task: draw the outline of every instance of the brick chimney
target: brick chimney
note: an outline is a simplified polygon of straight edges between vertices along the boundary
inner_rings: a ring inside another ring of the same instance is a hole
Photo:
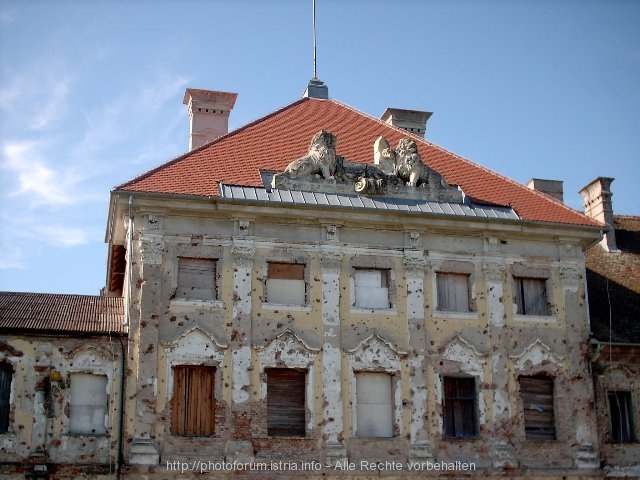
[[[603,177],[598,177],[579,191],[583,199],[585,214],[590,217],[607,224],[610,229],[601,242],[606,249],[611,252],[617,252],[614,224],[612,201],[612,193],[610,187],[615,178]]]
[[[525,185],[529,188],[546,194],[564,203],[563,194],[563,181],[557,180],[543,179],[539,179],[533,178]]]
[[[405,130],[420,137],[424,138],[426,130],[426,124],[432,113],[424,111],[399,109],[400,108],[387,108],[380,118],[380,120],[388,124]]]
[[[223,135],[228,134],[228,121],[230,112],[234,106],[237,97],[237,93],[204,90],[187,88],[185,92],[183,100],[183,104],[188,106],[190,121],[189,151],[212,141]]]

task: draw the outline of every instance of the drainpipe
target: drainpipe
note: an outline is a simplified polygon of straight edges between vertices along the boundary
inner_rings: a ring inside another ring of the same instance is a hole
[[[124,401],[125,393],[124,389],[125,385],[125,349],[120,336],[118,336],[120,347],[120,400],[118,420],[117,456],[117,463],[116,478],[120,480],[121,476],[121,470],[123,462],[123,430],[124,408]]]
[[[122,464],[124,463],[123,456],[123,438],[124,434],[123,430],[124,416],[125,380],[125,349],[121,338],[119,335],[120,351],[120,400],[118,424],[117,469],[116,478],[119,480],[121,477]],[[131,266],[133,235],[132,206],[133,200],[132,195],[129,195],[128,204],[128,210],[127,255],[127,267],[126,276],[127,288],[125,294],[125,301],[124,324],[127,330],[127,337],[130,320],[131,277],[132,264]]]

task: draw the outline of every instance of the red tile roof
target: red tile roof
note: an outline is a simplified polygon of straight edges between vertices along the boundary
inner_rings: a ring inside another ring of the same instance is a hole
[[[122,334],[127,332],[124,324],[124,310],[123,299],[119,297],[113,297],[61,294],[52,294],[21,292],[0,292],[0,330],[45,332],[84,333],[102,334],[109,333]]]
[[[281,171],[293,160],[306,154],[313,135],[323,128],[337,136],[337,154],[353,162],[373,163],[373,145],[378,136],[385,136],[393,148],[401,138],[411,136],[406,131],[393,127],[337,101],[304,98],[222,137],[211,143],[187,153],[116,188],[117,190],[209,196],[219,196],[218,182],[247,186],[262,186],[259,169]],[[449,184],[458,185],[475,201],[512,207],[525,220],[592,226],[601,226],[597,222],[555,200],[426,141],[415,136],[423,161],[443,176]]]

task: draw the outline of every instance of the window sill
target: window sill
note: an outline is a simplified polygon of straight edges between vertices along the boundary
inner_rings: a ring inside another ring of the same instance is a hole
[[[442,436],[442,441],[460,442],[471,441],[480,441],[481,437],[480,436],[460,437],[454,437]]]
[[[548,324],[552,324],[557,322],[556,317],[552,316],[530,315],[514,314],[514,320],[520,322],[527,322]]]
[[[350,314],[366,314],[389,315],[397,315],[397,311],[395,308],[383,309],[368,308],[358,307],[350,307]]]
[[[313,308],[309,305],[284,304],[267,303],[262,303],[262,308],[266,310],[283,310],[292,311],[311,312]]]
[[[177,299],[175,298],[170,300],[170,307],[194,307],[198,308],[219,309],[224,309],[224,302],[220,300],[207,300],[185,299]]]
[[[433,317],[445,318],[449,319],[470,320],[478,320],[478,313],[474,311],[470,312],[464,312],[446,311],[434,310],[432,314]]]
[[[72,433],[70,432],[66,435],[71,438],[78,438],[88,437],[90,438],[103,437],[107,438],[111,435],[107,432],[103,433]]]

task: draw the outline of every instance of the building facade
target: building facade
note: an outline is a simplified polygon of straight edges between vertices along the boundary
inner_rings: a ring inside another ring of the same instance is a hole
[[[332,465],[347,461],[360,466],[383,458],[400,463],[433,461],[462,462],[486,471],[545,469],[563,475],[583,476],[598,468],[597,434],[586,348],[589,334],[584,282],[584,250],[600,238],[601,225],[538,192],[511,182],[433,145],[397,126],[403,111],[395,109],[386,124],[332,100],[308,96],[282,110],[213,141],[112,191],[108,237],[112,252],[126,250],[128,278],[113,284],[128,300],[130,337],[128,390],[136,393],[125,404],[125,452],[131,465],[167,465],[176,460],[266,462],[288,459]],[[185,96],[193,123],[198,115],[229,115],[215,102],[230,98],[229,94],[188,90]]]
[[[109,396],[119,426],[93,433],[111,445],[95,463],[115,466],[115,471],[85,474],[142,478],[186,478],[204,473],[235,478],[337,477],[421,478],[438,468],[454,478],[602,478],[601,455],[611,458],[598,433],[601,421],[595,404],[584,254],[600,240],[606,221],[570,209],[538,183],[526,187],[423,140],[430,113],[388,108],[380,121],[329,98],[324,84],[314,79],[303,99],[230,133],[226,130],[236,94],[188,89],[184,98],[191,120],[191,151],[112,190],[106,238],[109,248],[107,284],[101,298],[122,301],[121,331],[127,335],[124,358],[111,356],[111,375],[121,370],[125,396]],[[75,370],[55,363],[68,393]],[[63,417],[55,438],[71,432]],[[7,429],[14,433],[17,424],[12,416]]]

